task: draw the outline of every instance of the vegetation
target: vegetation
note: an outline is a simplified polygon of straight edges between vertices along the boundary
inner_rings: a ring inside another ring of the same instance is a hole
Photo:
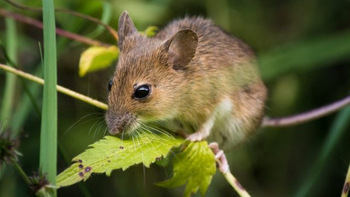
[[[36,8],[43,7],[43,11],[26,7],[18,8],[4,1],[0,1],[0,64],[10,66],[47,80],[47,86],[42,86],[0,69],[0,196],[36,196],[31,190],[37,191],[41,185],[46,185],[44,193],[51,190],[55,174],[57,157],[57,172],[61,172],[71,164],[71,159],[83,152],[88,145],[100,140],[107,132],[104,120],[104,105],[93,101],[89,104],[59,92],[56,99],[55,80],[60,85],[106,103],[107,85],[114,71],[114,66],[94,72],[79,71],[79,60],[83,52],[91,46],[112,46],[117,44],[113,31],[81,16],[74,16],[63,9],[53,12],[52,1],[19,1],[15,2]],[[226,0],[186,1],[166,0],[104,1],[63,0],[55,2],[55,7],[69,10],[96,18],[116,29],[118,18],[122,11],[127,10],[140,31],[152,25],[161,27],[173,19],[186,15],[202,15],[210,18],[225,29],[243,40],[253,48],[258,58],[261,74],[269,89],[269,98],[266,111],[267,116],[278,117],[295,114],[325,105],[344,98],[349,94],[350,80],[350,17],[349,12],[350,2],[345,0],[327,1],[300,0],[276,1],[232,1]],[[335,114],[299,125],[279,128],[275,127],[262,128],[252,139],[233,150],[226,153],[233,174],[252,196],[340,196],[342,191],[347,193],[343,187],[350,161],[349,137],[350,107],[346,107]],[[181,196],[185,188],[168,189],[154,185],[173,176],[171,166],[154,165],[150,168],[146,168],[141,165],[135,165],[125,171],[119,170],[113,172],[110,177],[99,175],[92,175],[88,181],[57,190],[58,196]],[[205,196],[238,196],[223,176],[216,173]],[[58,28],[57,42],[53,36],[54,19]],[[39,26],[44,23],[44,32]],[[114,49],[110,55],[115,55]],[[55,66],[57,61],[57,74]]]

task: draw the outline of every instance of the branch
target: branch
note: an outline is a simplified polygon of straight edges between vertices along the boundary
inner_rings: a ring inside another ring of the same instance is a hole
[[[310,111],[295,115],[287,117],[275,118],[264,117],[261,127],[284,127],[301,124],[310,121],[323,117],[332,113],[350,104],[350,96],[345,97],[345,98],[328,105]]]
[[[56,87],[57,91],[77,99],[92,105],[101,109],[106,110],[108,109],[108,106],[106,104],[99,101],[86,96],[71,90],[58,85]],[[39,84],[44,85],[44,80],[40,78],[24,72],[11,67],[6,65],[0,64],[0,68],[8,72],[10,72],[17,75],[29,80],[35,82]]]
[[[86,19],[93,22],[106,28],[115,39],[117,42],[118,38],[118,34],[112,27],[107,24],[106,24],[100,20],[90,16],[76,12],[70,10],[58,8],[56,8],[55,11],[58,12],[65,13],[82,18]],[[17,8],[25,10],[29,10],[38,12],[42,12],[42,8],[26,6],[27,5],[22,5],[18,3],[8,0],[4,0],[4,1]]]
[[[108,44],[98,41],[76,34],[69,32],[59,28],[56,28],[56,32],[57,34],[71,39],[74,40],[90,45],[101,46],[110,46],[110,44]],[[38,28],[43,29],[43,24],[39,21],[22,15],[12,12],[0,8],[0,15],[4,16],[5,17],[9,17],[14,19],[20,22],[28,24],[34,26]]]

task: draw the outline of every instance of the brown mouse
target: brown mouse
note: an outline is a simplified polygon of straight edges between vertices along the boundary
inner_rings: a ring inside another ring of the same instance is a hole
[[[109,108],[106,114],[106,121],[111,134],[123,133],[128,134],[144,125],[155,124],[174,131],[182,130],[189,134],[187,139],[194,141],[206,140],[217,142],[221,148],[226,149],[233,147],[244,140],[258,130],[262,120],[267,91],[259,75],[256,61],[252,50],[240,40],[224,31],[210,20],[199,17],[186,17],[182,19],[173,21],[153,37],[149,38],[139,34],[126,10],[120,17],[118,30],[120,54],[114,75],[108,86],[109,90],[108,99]]]

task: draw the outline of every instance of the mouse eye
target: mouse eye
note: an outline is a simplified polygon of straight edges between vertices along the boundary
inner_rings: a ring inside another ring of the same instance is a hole
[[[151,86],[148,84],[143,84],[145,85],[141,85],[135,88],[133,97],[136,99],[144,99],[148,97],[150,95],[151,91]]]
[[[108,91],[110,91],[113,84],[113,80],[110,80],[108,83]]]

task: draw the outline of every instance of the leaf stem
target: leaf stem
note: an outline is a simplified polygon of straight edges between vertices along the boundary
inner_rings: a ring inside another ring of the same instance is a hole
[[[82,101],[92,105],[101,109],[106,110],[108,109],[108,106],[106,104],[86,96],[76,92],[64,87],[57,85],[56,88],[58,92],[62,93]],[[44,84],[44,80],[40,78],[24,72],[6,65],[2,64],[0,64],[0,68],[8,72],[10,72],[17,75],[29,80],[37,83],[42,85]]]
[[[350,96],[348,96],[340,100],[325,106],[302,113],[291,116],[278,118],[273,118],[265,117],[262,123],[262,127],[284,127],[301,124],[307,122],[323,117],[332,113],[350,104]]]
[[[57,34],[80,42],[83,43],[90,45],[101,46],[110,46],[110,44],[105,43],[88,38],[80,35],[69,32],[59,28],[56,28],[56,32]],[[0,15],[12,18],[20,22],[21,22],[34,26],[38,28],[43,29],[43,25],[40,21],[21,15],[14,12],[11,12],[0,8]]]
[[[233,175],[230,171],[226,171],[228,172],[222,173],[226,179],[229,183],[239,195],[239,196],[244,197],[250,197],[250,195],[245,189]]]

